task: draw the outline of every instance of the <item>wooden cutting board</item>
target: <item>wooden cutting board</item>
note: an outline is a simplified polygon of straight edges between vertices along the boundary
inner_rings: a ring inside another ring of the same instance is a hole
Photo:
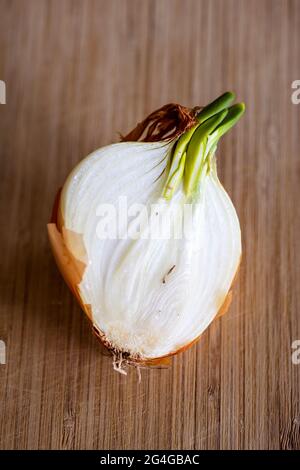
[[[292,363],[292,342],[300,338],[300,106],[291,102],[292,82],[300,78],[300,0],[214,0],[210,1],[146,0],[69,1],[53,0],[6,1],[0,0],[0,79],[6,82],[6,105],[0,105],[1,201],[0,339],[6,343],[6,365],[0,365],[0,447],[20,449],[207,449],[300,448],[300,366]],[[111,359],[103,356],[86,320],[58,273],[48,246],[46,226],[56,191],[74,165],[95,148],[118,140],[118,132],[127,132],[148,113],[169,101],[191,106],[205,104],[226,90],[233,90],[247,106],[246,116],[218,147],[219,174],[238,211],[243,235],[243,260],[231,307],[227,315],[213,323],[196,346],[173,360],[168,370],[141,370],[141,384],[134,369],[125,377],[113,371]]]

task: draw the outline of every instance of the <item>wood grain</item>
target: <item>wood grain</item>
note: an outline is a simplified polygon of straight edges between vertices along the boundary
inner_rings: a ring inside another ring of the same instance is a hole
[[[0,105],[1,159],[1,301],[0,339],[5,340],[7,348],[7,365],[0,365],[0,448],[5,449],[158,449],[291,449],[300,448],[300,365],[292,365],[291,342],[300,338],[300,207],[299,203],[300,151],[300,106],[291,103],[291,82],[300,78],[300,0],[214,0],[208,1],[150,0],[112,0],[102,1],[54,0],[6,1],[0,0],[0,78],[7,83],[7,105]],[[165,103],[173,101],[189,106],[204,104],[228,88],[247,104],[246,116],[223,141],[219,150],[220,176],[238,211],[243,233],[243,261],[230,312],[212,324],[195,347],[173,360],[172,367],[166,370],[142,370],[142,384],[133,369],[126,378],[113,371],[110,359],[103,356],[86,320],[58,273],[48,246],[46,227],[55,193],[72,167],[93,149],[118,139],[117,131],[127,132],[148,113]]]

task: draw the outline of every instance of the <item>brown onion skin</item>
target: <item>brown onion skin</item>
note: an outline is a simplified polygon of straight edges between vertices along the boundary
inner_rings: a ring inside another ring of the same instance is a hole
[[[56,196],[53,207],[51,219],[47,226],[49,240],[56,263],[66,283],[76,298],[80,306],[91,323],[94,334],[98,338],[104,353],[115,353],[106,337],[93,322],[92,315],[91,306],[82,302],[78,287],[84,274],[85,265],[74,257],[65,245],[62,230],[63,232],[64,223],[60,208],[61,187]],[[202,333],[189,343],[166,355],[155,358],[137,358],[128,356],[127,363],[143,366],[157,367],[165,367],[170,365],[171,357],[185,351],[197,342],[201,338]],[[237,277],[240,262],[231,286],[218,312],[213,321],[217,318],[225,314],[228,310],[232,301],[232,287]]]

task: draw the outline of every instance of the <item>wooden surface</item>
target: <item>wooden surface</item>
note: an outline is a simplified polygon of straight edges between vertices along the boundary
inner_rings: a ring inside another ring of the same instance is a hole
[[[0,78],[7,83],[7,105],[0,105],[1,159],[1,305],[0,338],[6,342],[7,365],[0,365],[0,448],[31,449],[128,449],[194,449],[300,448],[300,365],[292,365],[291,342],[300,338],[300,107],[291,103],[291,82],[300,78],[300,1],[269,0],[153,1],[146,0],[80,1],[55,0],[5,1],[0,0]],[[223,141],[219,149],[220,176],[237,209],[242,227],[244,255],[233,303],[228,314],[210,327],[196,346],[174,359],[169,370],[142,370],[141,385],[134,369],[126,378],[113,371],[111,360],[103,356],[86,320],[58,273],[48,246],[46,227],[55,193],[73,166],[93,149],[118,139],[117,131],[127,132],[149,112],[171,100],[189,106],[206,103],[227,89],[235,91],[239,100],[246,101],[247,115]]]

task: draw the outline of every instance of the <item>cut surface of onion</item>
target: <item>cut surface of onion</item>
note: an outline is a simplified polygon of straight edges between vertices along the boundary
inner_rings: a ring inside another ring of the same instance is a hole
[[[172,137],[159,134],[159,141],[149,132],[147,141],[127,141],[107,146],[97,150],[80,162],[72,171],[64,184],[59,201],[59,230],[65,247],[72,257],[85,266],[77,289],[82,304],[89,306],[91,320],[106,346],[116,355],[121,354],[130,361],[145,362],[171,355],[193,343],[209,325],[226,301],[241,258],[241,236],[238,218],[232,202],[218,179],[215,154],[218,139],[237,121],[244,111],[243,104],[228,106],[233,99],[232,93],[226,93],[201,111],[190,112],[190,121],[180,133]],[[167,114],[157,118],[156,129],[168,128],[169,108]],[[179,123],[174,123],[174,129],[181,127],[183,118],[179,117]]]

